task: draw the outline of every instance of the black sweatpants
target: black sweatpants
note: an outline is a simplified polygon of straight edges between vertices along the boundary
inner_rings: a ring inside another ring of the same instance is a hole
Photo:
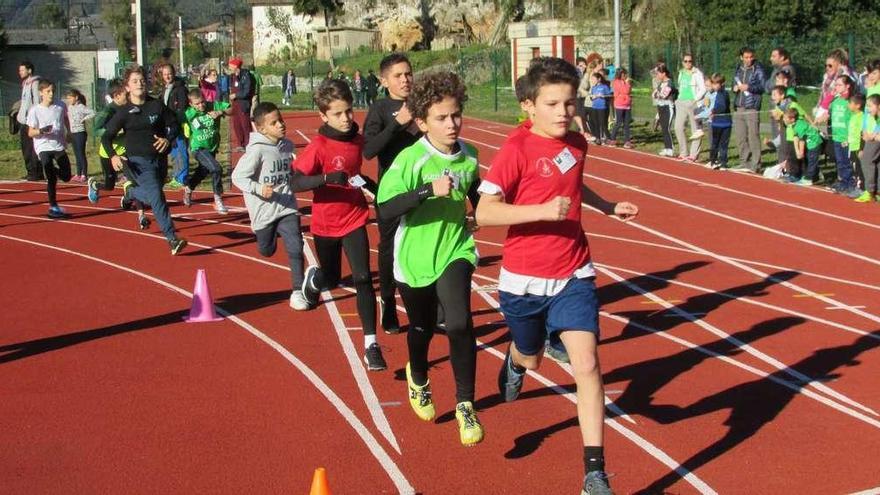
[[[103,175],[103,189],[107,191],[113,190],[117,181],[118,174],[115,169],[113,169],[111,162],[109,158],[100,157],[100,164],[102,169]]]
[[[326,237],[314,235],[314,242],[320,266],[316,274],[315,282],[321,290],[335,287],[341,279],[341,255],[344,250],[352,271],[352,277],[356,292],[358,314],[361,320],[364,335],[376,335],[376,305],[375,296],[369,264],[369,242],[365,225],[342,237]]]
[[[728,150],[731,134],[731,127],[712,127],[711,132],[710,163],[717,163],[724,167],[727,167],[728,161]]]
[[[271,257],[277,249],[277,239],[279,235],[284,241],[289,263],[293,290],[300,290],[304,279],[303,256],[303,240],[299,216],[295,214],[288,214],[276,220],[266,227],[255,231],[258,251],[263,257]]]
[[[428,368],[428,349],[436,326],[438,301],[444,307],[446,322],[446,332],[449,339],[449,351],[456,387],[456,402],[473,401],[476,363],[476,345],[470,308],[470,284],[474,266],[468,261],[459,259],[448,265],[438,280],[429,286],[414,288],[400,282],[399,288],[410,323],[407,335],[410,367],[413,379],[418,384],[426,384]]]
[[[60,151],[46,151],[38,153],[39,162],[42,168],[46,178],[48,199],[50,206],[57,206],[56,193],[56,187],[59,177],[63,182],[68,182],[71,178],[71,164],[64,150]]]
[[[25,125],[21,125],[19,130],[22,155],[24,160],[27,178],[27,180],[44,180],[44,175],[39,157],[34,148],[33,138],[28,135],[29,126]]]
[[[86,153],[87,132],[83,131],[84,132],[76,132],[70,134],[73,149],[76,162],[76,175],[88,176],[88,165]]]
[[[598,140],[603,141],[608,139],[608,129],[609,111],[607,108],[603,109],[592,108],[591,117],[592,115],[591,130],[592,135]]]

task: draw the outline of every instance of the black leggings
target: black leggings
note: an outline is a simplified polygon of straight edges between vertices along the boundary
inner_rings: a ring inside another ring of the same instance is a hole
[[[429,286],[414,288],[402,283],[398,285],[410,322],[407,337],[410,367],[413,379],[418,384],[426,384],[428,368],[428,348],[436,326],[438,301],[444,308],[446,323],[446,332],[449,339],[450,356],[456,387],[456,402],[473,401],[476,363],[476,345],[470,308],[470,284],[474,266],[468,261],[459,259],[448,265],[438,280]]]
[[[662,132],[664,143],[664,149],[673,149],[672,135],[670,129],[673,117],[672,107],[662,105],[657,107],[659,116],[659,120]]]
[[[64,182],[68,182],[71,178],[71,165],[66,153],[63,151],[46,151],[38,153],[38,158],[41,165],[47,181],[47,189],[48,199],[50,206],[57,206],[56,193],[56,185],[59,178]]]
[[[363,226],[342,237],[325,237],[314,235],[314,242],[320,266],[316,274],[315,282],[322,290],[335,287],[341,279],[341,255],[343,248],[351,268],[353,283],[356,289],[357,299],[357,311],[362,323],[364,335],[376,335],[376,305],[375,296],[369,264],[369,244],[366,227]]]
[[[113,168],[109,158],[100,157],[100,162],[103,174],[103,189],[107,191],[113,190],[117,181],[118,174]]]
[[[601,109],[592,108],[591,115],[592,119],[590,127],[592,135],[599,140],[604,140],[608,138],[608,128],[609,112],[607,108]]]

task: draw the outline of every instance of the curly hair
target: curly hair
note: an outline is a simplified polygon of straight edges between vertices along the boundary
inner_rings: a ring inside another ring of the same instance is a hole
[[[320,84],[315,90],[313,97],[313,101],[321,113],[325,113],[329,109],[332,102],[338,100],[343,100],[351,104],[353,103],[353,96],[349,85],[344,81],[340,79],[327,79]]]
[[[415,83],[406,101],[407,106],[414,117],[424,120],[428,116],[428,111],[431,106],[440,102],[447,97],[455,98],[462,109],[468,99],[465,85],[458,75],[452,72],[438,72],[420,77]]]

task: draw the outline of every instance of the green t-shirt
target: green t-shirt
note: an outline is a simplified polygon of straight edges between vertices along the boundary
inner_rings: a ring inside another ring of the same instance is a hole
[[[829,108],[832,134],[832,141],[840,143],[847,142],[848,136],[850,113],[848,106],[848,101],[840,96],[836,96],[831,103]]]
[[[205,102],[205,112],[200,112],[191,106],[186,109],[185,115],[190,128],[190,146],[193,151],[200,150],[206,150],[212,152],[216,152],[219,146],[220,136],[218,121],[206,114],[211,111],[218,111],[222,112],[230,108],[229,103],[223,102]]]
[[[478,178],[477,151],[471,146],[459,141],[460,152],[449,155],[440,152],[429,143],[426,136],[400,152],[391,166],[381,178],[377,198],[379,205],[401,194],[415,190],[448,173],[453,179],[453,188],[449,197],[430,197],[402,217],[394,240],[394,278],[412,287],[425,287],[435,282],[453,261],[463,259],[475,265],[477,260],[475,242],[466,225],[466,207],[467,193]]]
[[[819,148],[822,143],[822,138],[817,129],[809,124],[805,119],[799,118],[793,126],[794,135],[800,139],[806,141],[806,149],[813,150]]]
[[[683,70],[679,72],[678,82],[679,94],[678,99],[684,101],[691,101],[695,99],[695,97],[692,86],[693,74]]]
[[[798,119],[801,119],[806,113],[802,106],[796,101],[786,97],[784,108],[782,106],[781,109],[789,109],[787,108],[795,109],[798,113]],[[786,140],[791,143],[795,138],[793,126],[786,126]]]
[[[869,88],[866,88],[866,97],[876,94],[880,95],[880,83],[879,83]]]
[[[848,145],[850,152],[858,152],[861,148],[861,137],[864,115],[865,117],[865,112],[857,112],[855,113],[851,113],[848,130]]]

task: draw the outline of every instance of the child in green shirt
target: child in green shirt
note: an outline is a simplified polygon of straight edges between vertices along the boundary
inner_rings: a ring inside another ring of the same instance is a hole
[[[233,114],[230,104],[222,101],[206,102],[199,89],[192,89],[188,96],[190,106],[185,110],[185,115],[190,131],[190,146],[194,156],[199,164],[192,176],[185,182],[183,202],[189,208],[192,204],[193,191],[206,176],[211,175],[215,211],[223,215],[228,214],[228,210],[222,199],[223,188],[222,183],[222,167],[216,159],[216,154],[219,147],[220,139],[219,118]]]
[[[880,116],[880,94],[874,94],[867,97],[866,102],[866,109],[863,120],[862,136],[864,140],[864,148],[861,154],[861,167],[864,178],[864,191],[859,197],[855,198],[856,201],[865,203],[877,200],[878,168],[880,161],[880,128],[877,124],[877,120]]]
[[[466,214],[466,200],[470,198],[472,206],[476,207],[479,178],[476,150],[458,139],[462,125],[462,106],[467,99],[465,85],[455,73],[435,73],[417,80],[406,102],[423,137],[399,153],[380,181],[377,198],[379,215],[387,219],[400,218],[395,236],[393,272],[410,321],[407,339],[409,358],[406,368],[409,402],[418,417],[426,421],[434,420],[435,412],[428,375],[428,349],[436,326],[438,301],[443,308],[450,349],[450,359],[456,386],[456,411],[461,443],[468,447],[483,440],[483,430],[473,406],[476,363],[476,345],[470,308],[470,285],[477,258],[472,231],[476,226]]]
[[[831,138],[833,146],[837,173],[837,181],[832,187],[832,191],[836,193],[846,195],[853,198],[858,197],[861,193],[856,187],[855,179],[848,149],[848,137],[850,113],[848,100],[853,91],[853,81],[848,75],[842,75],[836,79],[834,88],[835,96],[829,107],[831,127]]]
[[[790,108],[784,112],[784,121],[786,126],[792,128],[794,136],[794,146],[796,157],[800,160],[806,159],[806,173],[802,175],[802,168],[796,160],[789,171],[788,181],[800,185],[813,185],[818,178],[818,163],[822,142],[822,138],[817,129],[800,116],[797,109]]]
[[[850,163],[854,171],[857,187],[860,187],[859,192],[862,193],[864,186],[864,176],[861,169],[860,162],[860,158],[862,146],[862,138],[861,134],[864,117],[864,112],[865,96],[856,91],[849,99],[849,104],[850,118],[848,128],[848,144]]]

